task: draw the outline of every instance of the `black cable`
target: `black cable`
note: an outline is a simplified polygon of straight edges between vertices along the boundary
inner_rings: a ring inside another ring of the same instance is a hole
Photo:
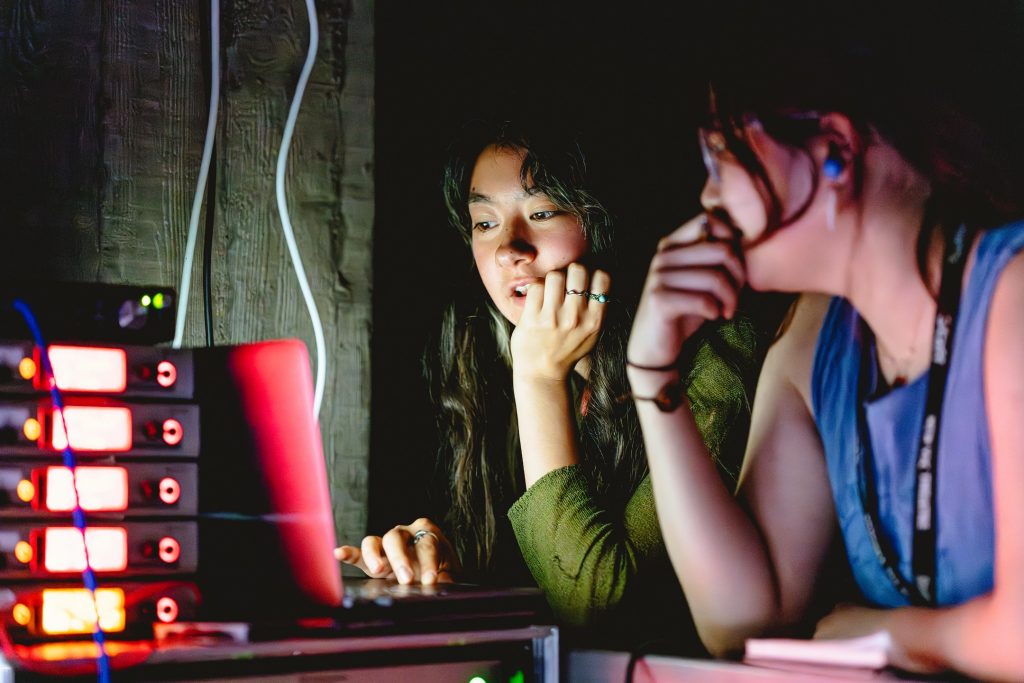
[[[624,683],[633,683],[635,670],[638,661],[644,656],[644,651],[637,649],[631,651],[625,672]]]
[[[214,343],[214,331],[212,289],[212,257],[216,207],[216,167],[217,153],[216,139],[211,147],[210,163],[206,185],[206,210],[204,232],[203,273],[203,290],[206,347],[212,347]],[[212,51],[212,19],[210,24],[204,24],[204,44],[207,48],[203,51],[206,74],[210,72],[213,59]],[[214,86],[211,81],[207,87],[208,98]],[[212,77],[219,78],[219,73]]]
[[[214,346],[212,287],[212,258],[216,203],[216,142],[211,149],[211,160],[207,187],[206,204],[206,220],[204,230],[203,277],[203,288],[206,340],[206,345],[210,347]]]
[[[666,636],[660,636],[644,642],[631,649],[625,672],[624,683],[633,683],[636,666],[641,658],[657,650],[659,645],[667,644],[671,642]]]

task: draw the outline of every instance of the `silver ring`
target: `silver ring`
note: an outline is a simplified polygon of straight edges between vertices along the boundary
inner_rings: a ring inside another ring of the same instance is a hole
[[[438,536],[433,532],[428,530],[423,530],[421,529],[414,534],[409,544],[414,546],[421,540],[426,536],[431,536],[437,543],[439,540]]]
[[[567,295],[574,295],[584,297],[588,297],[590,292],[573,289],[567,289],[566,292]]]
[[[598,293],[586,292],[586,296],[591,300],[595,301],[599,303],[604,304],[608,303],[610,299],[606,294],[602,293]]]

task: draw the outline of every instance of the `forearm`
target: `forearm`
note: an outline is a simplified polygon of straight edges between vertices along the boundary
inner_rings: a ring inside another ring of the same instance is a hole
[[[514,375],[513,384],[526,486],[529,487],[546,474],[556,469],[579,463],[575,429],[575,417],[571,401],[571,392],[568,380],[557,381],[527,376]]]
[[[891,610],[886,614],[885,625],[893,640],[895,664],[916,670],[938,670],[951,669],[982,680],[1005,681],[1024,681],[1024,614],[1018,605],[1012,608],[999,604],[992,593],[959,606],[944,609],[904,608]]]
[[[706,646],[715,653],[722,654],[740,647],[746,637],[758,634],[774,625],[780,613],[773,572],[763,541],[753,522],[722,482],[702,440],[687,401],[671,413],[662,412],[652,401],[637,401],[637,410],[644,436],[658,513],[667,549],[680,582],[687,596],[695,622]],[[630,373],[634,392],[637,396],[652,396],[669,377],[667,373]]]

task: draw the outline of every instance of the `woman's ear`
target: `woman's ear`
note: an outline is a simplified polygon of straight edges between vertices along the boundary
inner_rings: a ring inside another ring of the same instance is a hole
[[[821,166],[822,176],[829,182],[836,185],[844,184],[849,178],[854,164],[863,152],[863,139],[848,117],[840,113],[830,113],[821,117],[821,147],[814,156]]]

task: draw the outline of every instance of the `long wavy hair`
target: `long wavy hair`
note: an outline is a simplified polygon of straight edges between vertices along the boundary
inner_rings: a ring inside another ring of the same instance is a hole
[[[450,486],[450,505],[447,520],[464,566],[473,571],[490,569],[501,517],[524,489],[512,384],[509,344],[512,326],[492,303],[474,266],[467,274],[467,281],[444,312],[439,332],[424,358],[424,369],[438,413],[442,458]],[[473,230],[468,211],[469,182],[478,156],[488,145],[525,154],[519,176],[524,187],[544,193],[560,209],[578,217],[590,247],[584,260],[589,268],[612,270],[612,221],[607,211],[587,190],[587,163],[576,139],[549,126],[534,131],[508,122],[489,124],[480,122],[469,126],[453,149],[444,172],[443,191],[451,222],[469,246]],[[627,388],[623,361],[629,328],[628,306],[618,297],[609,307],[603,328],[590,357],[590,376],[579,391],[586,401],[578,425],[582,465],[597,495],[608,499],[608,505],[623,505],[647,471],[641,436],[632,402],[619,400]]]
[[[474,267],[467,274],[468,280],[444,312],[441,328],[424,357],[424,368],[438,412],[442,464],[451,490],[447,522],[464,566],[472,572],[491,569],[501,517],[525,488],[512,386],[509,344],[512,326],[494,307]],[[473,125],[454,147],[444,174],[444,194],[451,222],[469,246],[473,229],[468,210],[469,181],[479,154],[489,146],[525,153],[519,176],[523,186],[543,192],[561,209],[577,216],[590,243],[586,264],[615,274],[612,218],[591,192],[586,159],[574,136],[549,125],[533,130],[507,123]],[[749,303],[745,317],[705,327],[694,353],[681,355],[681,369],[698,428],[725,481],[736,481],[749,425],[751,397],[761,363],[790,299],[749,293],[758,299]],[[581,462],[594,492],[610,510],[621,510],[648,471],[641,434],[625,374],[625,351],[636,294],[619,273],[601,334],[590,356],[590,375],[579,392],[586,400],[578,422]]]

